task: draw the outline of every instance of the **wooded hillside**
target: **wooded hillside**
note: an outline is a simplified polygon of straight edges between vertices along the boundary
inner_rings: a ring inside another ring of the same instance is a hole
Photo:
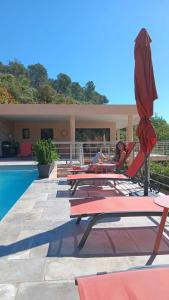
[[[72,103],[82,104],[80,103],[105,104],[109,102],[106,96],[102,95],[95,90],[95,86],[93,81],[88,81],[83,88],[78,82],[73,82],[69,76],[63,73],[58,74],[56,78],[52,79],[48,77],[48,73],[46,69],[43,65],[39,63],[30,65],[26,68],[23,64],[17,61],[11,61],[7,64],[0,63],[0,104],[9,103],[61,103],[74,104]]]

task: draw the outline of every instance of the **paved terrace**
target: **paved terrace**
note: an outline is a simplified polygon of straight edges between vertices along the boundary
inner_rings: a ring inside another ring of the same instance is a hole
[[[156,235],[159,218],[149,218],[145,217],[114,219],[103,221],[95,227],[89,236],[84,248],[80,251],[77,250],[77,244],[80,238],[87,220],[82,221],[78,227],[73,220],[69,219],[69,195],[67,183],[65,179],[51,179],[47,180],[38,180],[33,183],[17,202],[0,224],[0,299],[3,300],[40,300],[54,300],[74,300],[78,299],[78,294],[74,282],[75,276],[87,275],[105,271],[110,272],[148,264],[168,263],[169,257],[168,223],[165,230],[165,236],[162,241],[159,255],[153,260],[151,254]],[[82,188],[77,192],[77,197],[98,196],[98,195],[109,196],[115,194],[119,195],[122,193],[105,186],[103,190],[89,188],[88,190]],[[130,188],[132,190],[136,186],[123,185],[123,191],[121,183],[117,188],[121,190],[125,195]]]

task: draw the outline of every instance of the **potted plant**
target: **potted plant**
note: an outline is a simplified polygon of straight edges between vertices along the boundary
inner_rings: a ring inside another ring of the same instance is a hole
[[[35,156],[38,162],[38,166],[39,176],[41,178],[48,178],[50,174],[53,169],[55,164],[54,161],[59,159],[58,153],[55,146],[53,145],[51,140],[50,139],[46,140],[41,140],[39,139],[33,146],[33,153]]]

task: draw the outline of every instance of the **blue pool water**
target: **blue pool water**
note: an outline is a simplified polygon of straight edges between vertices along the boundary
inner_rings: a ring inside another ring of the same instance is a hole
[[[22,167],[16,167],[6,168],[0,169],[0,221],[10,209],[24,192],[33,181],[35,178],[36,180],[38,176],[38,172],[36,168],[31,166],[26,166]]]

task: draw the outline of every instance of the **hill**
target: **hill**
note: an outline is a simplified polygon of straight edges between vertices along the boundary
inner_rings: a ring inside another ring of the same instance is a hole
[[[4,64],[0,61],[0,104],[9,103],[54,103],[58,104],[61,103],[74,104],[72,103],[81,104],[105,104],[109,102],[106,96],[102,95],[95,90],[95,86],[93,81],[88,81],[83,88],[78,82],[73,82],[67,74],[61,73],[54,79],[48,78],[48,73],[46,69],[43,65],[39,63],[30,65],[27,68],[21,63],[16,60],[8,62],[8,64]]]

